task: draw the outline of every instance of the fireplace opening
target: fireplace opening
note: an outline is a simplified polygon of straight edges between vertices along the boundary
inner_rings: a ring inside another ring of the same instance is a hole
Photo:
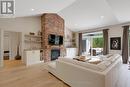
[[[51,60],[55,60],[59,58],[58,57],[60,56],[60,49],[52,49],[51,52]]]

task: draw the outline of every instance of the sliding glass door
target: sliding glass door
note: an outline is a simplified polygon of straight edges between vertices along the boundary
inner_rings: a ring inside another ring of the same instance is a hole
[[[103,53],[103,33],[101,32],[94,32],[90,33],[84,33],[82,37],[83,43],[83,53],[81,54],[89,55],[93,56],[100,55]]]

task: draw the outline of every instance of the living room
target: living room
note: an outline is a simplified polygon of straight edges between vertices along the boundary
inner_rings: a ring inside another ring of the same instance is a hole
[[[68,87],[129,87],[130,76],[129,73],[130,66],[129,65],[129,46],[130,38],[129,29],[130,22],[129,11],[130,1],[126,0],[90,0],[61,0],[35,1],[27,0],[29,1],[21,0],[15,0],[3,1],[4,2],[0,1],[1,6],[7,5],[6,10],[1,7],[0,20],[0,83],[0,87],[29,87]],[[10,6],[14,7],[8,8],[8,4]]]

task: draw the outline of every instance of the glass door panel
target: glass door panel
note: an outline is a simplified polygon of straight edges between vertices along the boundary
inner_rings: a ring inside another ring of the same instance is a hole
[[[84,44],[83,45],[83,53],[82,54],[94,56],[101,55],[103,52],[103,33],[101,32],[94,32],[90,33],[84,33],[82,37],[84,37],[82,39]],[[84,45],[85,44],[87,45]]]

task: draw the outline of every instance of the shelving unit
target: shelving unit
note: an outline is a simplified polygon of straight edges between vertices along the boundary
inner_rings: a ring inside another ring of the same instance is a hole
[[[38,63],[38,61],[43,61],[43,50],[42,45],[43,41],[42,40],[42,36],[38,35],[24,35],[24,39],[25,47],[27,49],[24,49],[26,57],[27,58],[25,59],[29,61],[26,61],[27,66],[29,62],[31,64],[32,63],[36,63],[32,61],[36,59]],[[33,58],[33,59],[30,57],[28,53],[32,53],[33,55],[37,55],[37,58]]]
[[[25,41],[25,47],[26,49],[24,50],[42,50],[41,44],[43,43],[42,40],[42,36],[34,35],[27,35],[23,36],[25,37],[24,43]]]
[[[73,33],[72,36],[72,43],[73,47],[76,47],[76,33]]]
[[[76,34],[74,33],[73,32],[71,40],[70,37],[68,40],[67,38],[63,41],[66,43],[71,43],[72,47],[76,47]]]

